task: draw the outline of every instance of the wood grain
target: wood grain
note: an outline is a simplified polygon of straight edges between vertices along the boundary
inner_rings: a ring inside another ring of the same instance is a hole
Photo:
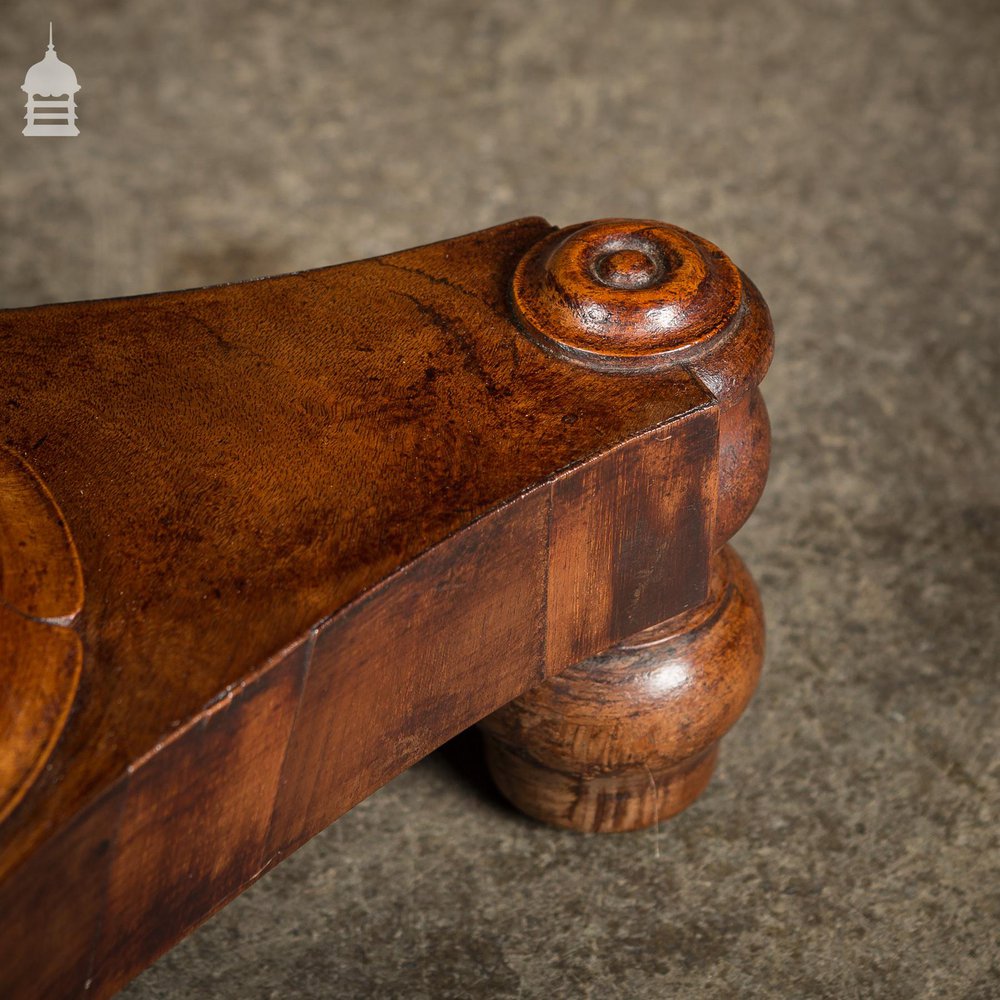
[[[569,513],[557,524],[554,548],[558,556],[561,538],[572,539],[569,549],[601,554],[581,571],[571,561],[556,563],[549,614],[558,624],[554,659],[584,659],[586,645],[605,647],[622,636],[623,623],[643,630],[655,599],[636,617],[631,614],[651,595],[681,612],[596,658],[580,663],[502,708],[482,723],[490,769],[503,794],[526,813],[549,823],[588,832],[623,832],[661,821],[691,804],[706,787],[717,759],[719,741],[746,706],[760,671],[763,653],[763,616],[752,579],[733,552],[724,548],[716,558],[710,590],[706,585],[710,557],[749,517],[765,486],[770,452],[770,424],[758,387],[771,357],[772,333],[769,312],[756,288],[717,247],[688,232],[658,223],[607,220],[549,234],[523,257],[513,277],[514,308],[527,333],[544,349],[572,363],[597,370],[643,376],[671,365],[692,372],[711,391],[717,405],[672,422],[658,437],[679,450],[655,472],[637,477],[626,459],[603,481],[590,472],[563,481],[558,495]],[[596,566],[629,573],[643,582],[637,589],[592,587]],[[609,551],[603,526],[621,521],[628,526]],[[669,530],[650,530],[658,515],[672,521]],[[712,425],[693,435],[702,447],[684,439],[707,418]],[[634,487],[635,478],[650,484],[649,495]]]
[[[665,623],[642,632],[608,652],[578,664],[491,715],[481,726],[486,736],[487,760],[499,788],[521,811],[551,824],[587,832],[624,832],[667,819],[691,804],[706,787],[717,757],[719,741],[742,714],[756,686],[763,660],[764,638],[762,609],[756,587],[737,554],[727,546],[715,558],[709,597],[696,608]]]
[[[544,348],[570,361],[607,371],[642,372],[665,368],[697,353],[741,318],[743,295],[741,273],[720,249],[702,238],[681,228],[653,221],[610,219],[557,231],[538,243],[519,263],[513,282],[513,305],[525,330]]]
[[[680,611],[702,602],[707,588],[715,494],[717,427],[714,409],[697,410],[611,452],[604,462],[592,464],[561,477],[554,488],[548,614],[548,673],[552,673],[661,620],[667,607]]]
[[[82,667],[82,648],[77,634],[66,627],[81,608],[83,599],[82,573],[74,545],[57,504],[29,465],[4,448],[0,448],[0,823],[12,811],[41,771],[59,738],[76,694]]]
[[[717,529],[721,397],[695,369],[701,356],[734,402],[751,389],[769,348],[766,318],[742,301],[731,319],[675,363],[636,373],[570,363],[525,330],[510,295],[518,263],[554,230],[541,219],[529,219],[388,257],[221,288],[0,312],[0,381],[4,445],[33,475],[59,513],[87,584],[62,628],[81,651],[80,684],[55,742],[0,830],[0,996],[30,996],[39,982],[50,996],[106,996],[281,858],[419,757],[542,681],[637,631],[703,602]],[[2,669],[26,652],[29,640],[8,629]],[[643,285],[643,262],[625,257],[606,262],[604,276],[634,271]],[[718,339],[732,344],[739,372],[727,374]],[[15,738],[17,747],[38,746],[37,733]],[[21,494],[4,488],[0,514]],[[25,528],[33,519],[16,511],[6,519]],[[31,559],[53,547],[40,538]]]

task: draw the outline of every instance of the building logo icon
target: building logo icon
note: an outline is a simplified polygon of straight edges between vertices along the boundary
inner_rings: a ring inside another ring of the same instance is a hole
[[[73,68],[58,59],[52,40],[52,25],[50,21],[48,47],[43,59],[30,67],[21,88],[28,96],[25,116],[27,124],[23,130],[25,136],[77,136],[75,95],[81,88]]]

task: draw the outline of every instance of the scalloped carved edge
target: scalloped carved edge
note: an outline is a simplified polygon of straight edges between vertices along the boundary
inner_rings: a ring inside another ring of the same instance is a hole
[[[0,822],[13,811],[39,775],[61,734],[76,695],[82,669],[82,645],[76,632],[68,627],[82,608],[84,596],[82,571],[74,542],[59,507],[37,473],[16,453],[0,447],[0,735]]]

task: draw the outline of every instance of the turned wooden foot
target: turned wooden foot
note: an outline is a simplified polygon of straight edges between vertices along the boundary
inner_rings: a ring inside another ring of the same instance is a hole
[[[618,832],[638,829],[673,816],[691,804],[707,785],[716,761],[720,739],[740,717],[756,686],[763,660],[764,632],[762,609],[755,584],[736,552],[727,545],[714,558],[708,599],[697,608],[640,633],[606,653],[580,663],[489,716],[482,724],[489,768],[501,792],[523,812],[554,825],[589,832]]]

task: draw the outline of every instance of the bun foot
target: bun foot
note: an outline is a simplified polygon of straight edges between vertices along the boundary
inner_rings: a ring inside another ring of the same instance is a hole
[[[673,816],[689,806],[704,791],[714,769],[720,740],[742,714],[757,684],[763,659],[764,633],[762,609],[755,584],[737,554],[726,545],[715,557],[708,598],[701,606],[640,633],[605,653],[580,663],[498,710],[481,723],[490,771],[501,792],[520,810],[551,825],[587,832],[621,832],[639,829]]]

